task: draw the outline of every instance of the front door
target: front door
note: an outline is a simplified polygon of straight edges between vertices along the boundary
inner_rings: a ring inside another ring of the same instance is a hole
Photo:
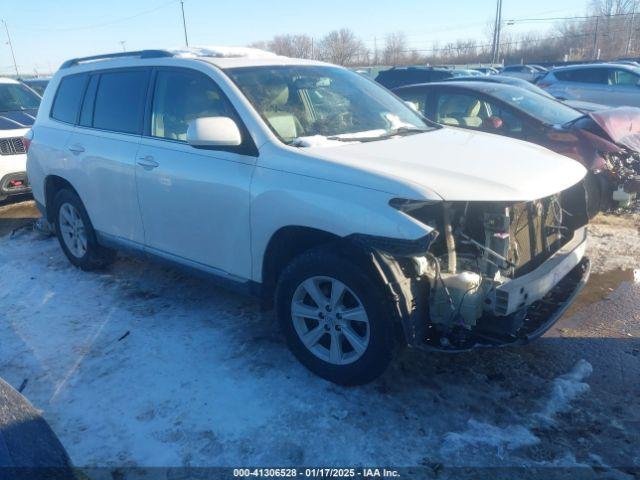
[[[232,106],[212,79],[201,72],[187,69],[158,69],[155,74],[152,103],[146,132],[137,155],[136,179],[145,235],[145,246],[150,252],[198,267],[205,267],[221,273],[243,278],[251,278],[250,235],[250,183],[256,159],[254,155],[243,153],[242,147],[220,150],[208,150],[192,147],[185,141],[189,122],[200,117],[226,116],[240,122]],[[244,142],[251,140],[243,137]]]

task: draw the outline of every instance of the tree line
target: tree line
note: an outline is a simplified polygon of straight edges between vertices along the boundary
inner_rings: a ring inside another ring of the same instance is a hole
[[[590,0],[585,14],[566,19],[560,19],[547,31],[515,34],[511,33],[509,27],[518,21],[511,22],[507,20],[503,22],[499,52],[499,59],[506,64],[525,63],[601,60],[640,56],[640,13],[636,14],[637,0]],[[490,63],[492,54],[493,22],[489,19],[486,37],[479,39],[462,39],[441,44],[435,41],[429,48],[412,48],[403,32],[391,33],[382,38],[379,45],[369,46],[349,28],[332,31],[319,39],[305,34],[290,34],[278,35],[267,41],[253,43],[251,46],[264,49],[282,55],[300,58],[315,59],[346,66],[467,64]],[[538,19],[528,19],[533,23]]]

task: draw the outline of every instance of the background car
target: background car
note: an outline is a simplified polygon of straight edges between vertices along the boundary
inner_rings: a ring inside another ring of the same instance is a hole
[[[390,89],[400,86],[421,83],[435,82],[459,76],[467,76],[474,75],[471,70],[463,69],[451,69],[436,67],[395,67],[380,72],[375,80],[382,85]]]
[[[43,95],[46,88],[50,80],[49,78],[32,78],[30,79],[22,79],[22,82],[32,89],[41,96]]]
[[[615,112],[586,115],[556,100],[513,86],[481,82],[442,82],[398,88],[393,91],[406,101],[410,101],[429,119],[441,124],[507,136],[539,144],[579,161],[592,171],[586,180],[589,196],[588,208],[590,216],[607,207],[612,199],[612,193],[621,186],[628,189],[635,188],[640,171],[640,141],[627,142],[622,133],[631,131],[636,135],[634,124],[640,129],[640,109],[632,109],[636,112]]]
[[[629,65],[606,63],[602,64],[578,65],[554,68],[539,80],[537,84],[557,98],[600,103],[609,106],[629,106],[640,107],[640,68]]]
[[[550,98],[555,98],[550,93],[534,84],[525,80],[519,78],[499,75],[487,75],[489,76],[473,77],[452,77],[443,81],[477,81],[513,85]],[[591,102],[587,102],[578,100],[563,100],[564,103],[584,113],[592,111],[602,110],[608,108],[607,106]]]
[[[26,151],[23,136],[34,122],[41,99],[35,92],[17,80],[6,78],[0,78],[0,201],[5,200],[8,196],[26,193],[30,191],[29,184],[26,174]]]
[[[485,75],[495,75],[499,74],[499,70],[493,67],[477,67],[473,69],[484,74]]]
[[[523,79],[530,82],[535,82],[543,73],[540,69],[530,65],[510,65],[512,66],[507,66],[501,71],[500,75],[509,76]]]

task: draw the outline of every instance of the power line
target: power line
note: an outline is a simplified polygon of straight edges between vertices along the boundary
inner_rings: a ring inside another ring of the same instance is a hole
[[[170,0],[150,9],[145,10],[129,16],[123,17],[106,22],[78,27],[64,28],[33,28],[29,27],[25,28],[21,28],[21,30],[28,31],[64,32],[73,31],[79,31],[100,28],[113,25],[124,22],[146,15],[153,13],[170,5],[177,3],[178,0]]]

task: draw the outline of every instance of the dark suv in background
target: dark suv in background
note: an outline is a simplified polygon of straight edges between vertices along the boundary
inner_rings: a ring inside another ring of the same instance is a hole
[[[375,80],[382,85],[390,89],[406,85],[435,82],[440,81],[457,76],[455,70],[442,68],[424,67],[394,67],[388,70],[381,71],[378,75]]]

